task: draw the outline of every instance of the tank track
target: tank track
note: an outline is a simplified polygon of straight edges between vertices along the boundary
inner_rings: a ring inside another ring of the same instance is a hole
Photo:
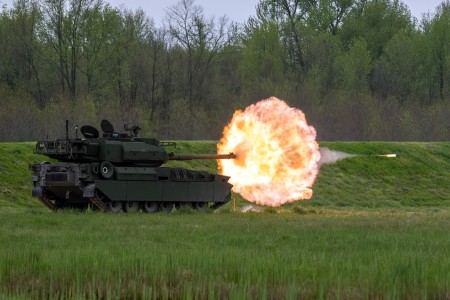
[[[97,197],[91,197],[89,198],[91,202],[91,203],[101,211],[103,212],[107,212],[110,211],[110,210],[102,200],[101,200]]]
[[[53,202],[51,202],[51,200],[45,195],[41,196],[43,197],[39,197],[39,200],[48,208],[53,211],[56,211],[57,209],[57,208]]]

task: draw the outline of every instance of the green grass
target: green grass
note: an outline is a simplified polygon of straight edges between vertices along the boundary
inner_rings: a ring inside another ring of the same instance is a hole
[[[323,165],[313,187],[314,193],[312,199],[308,201],[301,201],[286,205],[277,211],[319,208],[334,209],[345,209],[362,208],[366,209],[423,207],[440,208],[450,208],[450,176],[448,176],[450,168],[450,142],[444,143],[395,143],[375,142],[371,143],[355,142],[325,142],[320,146],[353,154],[361,154],[356,157],[346,159],[330,165]],[[32,154],[33,143],[0,143],[0,207],[18,210],[26,208],[41,208],[40,203],[30,197],[31,191],[31,174],[28,170],[28,164],[49,159],[44,156]],[[197,141],[193,142],[179,141],[176,147],[167,147],[168,151],[178,154],[199,153],[216,153],[215,142]],[[212,160],[195,160],[191,161],[169,161],[168,166],[175,166],[217,172],[216,162]],[[401,154],[398,158],[384,158],[369,155],[393,153]],[[249,203],[237,195],[233,195],[238,208]]]
[[[18,213],[14,214],[0,213],[0,235],[5,242],[0,245],[0,280],[4,296],[21,295],[39,298],[57,297],[68,298],[221,298],[345,298],[445,298],[449,296],[450,260],[449,212],[419,212],[371,213],[304,215],[287,214],[269,215],[263,213],[237,214],[230,213],[200,214],[175,213],[150,216],[142,214],[122,215],[65,212],[34,214]]]
[[[148,215],[143,213],[114,215],[95,212],[60,211],[53,214],[31,196],[31,179],[27,164],[46,159],[32,154],[33,144],[0,144],[0,298],[13,299],[93,298],[132,299],[226,298],[243,299],[251,298],[294,299],[340,298],[345,299],[377,298],[448,299],[450,295],[450,175],[450,143],[349,143],[329,142],[320,145],[354,154],[398,153],[400,157],[392,159],[369,156],[360,156],[323,166],[316,181],[312,200],[295,202],[278,208],[263,208],[260,213],[241,213],[239,208],[249,203],[234,195],[238,210],[234,212],[232,202],[215,212],[198,213],[185,209],[169,214]],[[179,153],[215,153],[214,142],[178,142],[176,147],[167,150]],[[168,164],[215,172],[215,161],[169,162]]]
[[[355,143],[320,143],[323,146],[353,154],[364,154],[369,155],[389,153],[401,154],[396,158],[387,158],[372,156],[359,156],[343,160],[333,165],[323,165],[314,186],[314,195],[312,201],[308,202],[310,206],[367,208],[428,207],[435,207],[446,208],[450,207],[450,143],[383,143],[379,142],[367,143]]]
[[[36,162],[40,162],[51,159],[46,157],[33,154],[34,143],[0,143],[0,207],[2,210],[9,209],[27,209],[35,207],[38,207],[39,203],[31,199],[31,173],[28,169],[29,164]]]
[[[448,176],[450,168],[450,142],[444,143],[409,143],[363,142],[322,142],[320,146],[352,154],[359,155],[336,163],[322,166],[313,188],[314,193],[312,199],[285,205],[280,211],[304,208],[348,209],[357,208],[372,209],[421,207],[450,208],[450,176]],[[216,145],[212,142],[177,142],[177,149],[169,150],[179,153],[214,153]],[[189,162],[181,162],[181,166],[191,168],[208,170],[215,173],[216,167],[215,161],[191,161]],[[395,153],[401,155],[396,158],[386,158],[373,155]],[[238,207],[247,204],[239,195],[234,195]],[[180,161],[175,163],[180,166]]]

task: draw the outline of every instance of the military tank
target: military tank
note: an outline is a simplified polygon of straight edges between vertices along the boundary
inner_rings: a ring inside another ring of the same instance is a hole
[[[148,213],[162,211],[169,212],[176,206],[188,205],[197,210],[216,209],[225,204],[231,199],[231,185],[228,181],[229,177],[202,171],[181,168],[165,167],[166,162],[173,160],[214,159],[235,159],[235,154],[176,154],[167,152],[165,147],[177,145],[173,142],[165,142],[152,138],[138,138],[141,127],[124,124],[125,132],[116,132],[112,124],[106,120],[101,120],[102,136],[95,127],[87,125],[80,127],[82,137],[78,139],[78,128],[75,129],[75,138],[69,138],[68,121],[66,121],[66,135],[64,139],[38,141],[35,146],[34,153],[45,155],[58,161],[58,163],[40,162],[29,166],[33,180],[32,196],[37,198],[51,210],[70,208],[84,208],[91,207],[107,212],[136,212],[141,210]]]

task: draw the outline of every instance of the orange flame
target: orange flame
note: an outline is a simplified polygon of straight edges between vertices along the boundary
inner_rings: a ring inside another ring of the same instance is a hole
[[[312,186],[318,172],[318,162],[320,158],[315,129],[307,124],[304,113],[297,109],[289,107],[283,100],[271,97],[248,107],[243,111],[239,110],[235,112],[230,123],[225,127],[222,138],[217,146],[218,153],[224,153],[233,152],[238,157],[234,160],[219,160],[219,169],[221,173],[231,177],[229,181],[233,186],[233,191],[240,194],[249,201],[264,205],[278,206],[291,201],[312,198]]]

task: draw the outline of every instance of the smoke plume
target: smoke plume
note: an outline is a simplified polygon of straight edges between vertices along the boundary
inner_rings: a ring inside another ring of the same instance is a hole
[[[321,157],[318,163],[319,165],[320,166],[324,164],[333,164],[340,160],[356,156],[356,155],[338,151],[327,149],[329,148],[324,148],[320,147],[319,150]]]

